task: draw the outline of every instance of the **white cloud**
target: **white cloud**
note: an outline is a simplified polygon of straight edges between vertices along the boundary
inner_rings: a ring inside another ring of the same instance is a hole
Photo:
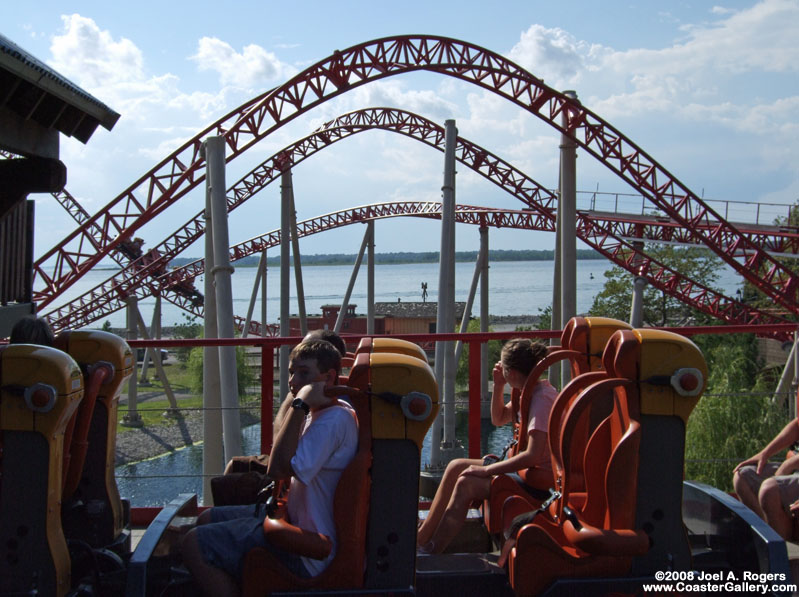
[[[77,79],[79,83],[93,89],[144,80],[142,52],[129,40],[123,37],[116,42],[108,31],[100,29],[92,19],[76,14],[62,16],[64,34],[53,37],[51,48],[53,56],[53,67],[66,75]]]
[[[654,49],[638,48],[623,51],[585,42],[558,28],[548,29],[540,25],[532,25],[509,52],[510,57],[557,89],[573,85],[590,91],[590,97],[617,105],[618,112],[677,107],[688,98],[716,95],[721,83],[752,72],[793,73],[799,68],[799,45],[796,41],[799,30],[799,3],[794,0],[765,0],[748,9],[735,12],[717,9],[711,12],[718,17],[713,23],[687,26],[685,38],[668,47]]]
[[[157,121],[164,117],[164,109],[174,109],[181,120],[190,119],[195,127],[206,122],[211,115],[224,109],[226,90],[220,90],[217,94],[197,92],[185,95],[179,88],[180,78],[170,73],[154,75],[147,72],[142,52],[132,41],[125,38],[115,39],[109,31],[101,29],[92,19],[76,14],[62,16],[64,28],[62,33],[53,37],[51,47],[53,67],[118,112],[122,114],[121,126],[130,121],[139,122]]]
[[[522,33],[520,41],[510,50],[509,57],[551,86],[558,88],[573,83],[586,68],[586,60],[597,50],[591,44],[578,40],[574,36],[559,28],[546,28],[535,23],[526,31]]]
[[[405,110],[416,113],[441,122],[447,118],[451,118],[457,109],[456,105],[445,99],[438,93],[432,90],[407,90],[401,81],[380,81],[360,87],[353,93],[348,95],[348,99],[353,105],[362,107],[367,106],[373,107],[384,106],[392,107],[400,106]]]
[[[230,44],[214,37],[202,37],[198,43],[197,53],[189,58],[197,63],[199,70],[204,71],[214,71],[218,73],[220,82],[223,86],[230,85],[246,89],[264,88],[267,82],[285,78],[292,69],[285,65],[272,53],[255,44],[251,44],[244,47],[241,53],[237,52]]]

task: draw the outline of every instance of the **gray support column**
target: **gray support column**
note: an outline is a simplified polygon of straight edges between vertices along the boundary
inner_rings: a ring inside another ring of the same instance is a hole
[[[462,334],[467,332],[477,288],[483,269],[483,264],[485,257],[482,251],[482,244],[476,261],[466,305],[460,324],[459,333]],[[456,365],[456,370],[461,357],[462,352],[463,342],[458,340],[455,347],[454,358]]]
[[[791,398],[789,401],[789,412],[791,417],[795,419],[797,412],[797,401],[799,389],[799,384],[797,383],[799,380],[799,349],[794,349],[794,359],[793,363],[794,369],[794,377],[791,386],[792,393]],[[799,333],[795,332],[794,348],[799,342]]]
[[[257,301],[258,291],[261,284],[261,278],[265,275],[266,257],[266,251],[263,251],[261,255],[257,269],[247,313],[245,321],[244,329],[242,333],[242,337],[246,337],[248,336],[255,304]],[[265,325],[265,321],[262,321],[262,325]]]
[[[137,410],[137,376],[136,372],[137,362],[137,355],[138,349],[134,349],[134,373],[130,376],[128,384],[127,402],[128,412],[123,417],[123,424],[129,426],[140,427],[142,424],[141,418]],[[127,340],[137,340],[137,298],[135,295],[126,297],[126,314],[127,336]]]
[[[489,331],[489,235],[487,226],[481,226],[479,230],[480,238],[480,251],[485,257],[482,263],[482,267],[480,287],[481,298],[480,303],[480,331],[484,333]],[[487,343],[482,343],[481,346],[481,418],[490,418],[490,396],[488,387],[489,377],[487,374],[489,364],[488,361],[488,348]]]
[[[203,351],[203,504],[212,506],[211,477],[222,474],[225,466],[223,443],[223,433],[219,368],[219,352],[217,346],[204,346]],[[204,294],[204,338],[209,339],[218,339],[216,297],[211,271],[214,267],[213,237],[211,206],[210,181],[206,177],[206,203],[204,215],[205,225],[204,245],[205,255]]]
[[[454,271],[455,253],[455,148],[457,140],[457,130],[454,120],[446,120],[445,125],[445,157],[444,180],[442,187],[442,231],[440,261],[440,282],[437,325],[437,333],[453,333],[455,324],[454,311],[455,295],[454,291],[455,279]],[[452,342],[439,343],[442,359],[436,358],[436,372],[441,371],[440,383],[440,393],[443,397],[444,409],[444,433],[441,451],[442,460],[449,461],[463,454],[463,449],[458,444],[455,433],[456,423],[454,381],[455,375],[454,346]]]
[[[783,371],[774,394],[773,401],[777,404],[782,405],[786,400],[790,403],[796,395],[795,391],[791,393],[794,388],[795,366],[795,359],[797,352],[797,343],[794,342],[788,355],[786,361]]]
[[[172,415],[177,414],[178,406],[173,392],[170,385],[162,364],[160,358],[155,358],[154,363],[157,373],[163,385],[164,392],[170,405],[168,413]],[[139,330],[144,340],[149,340],[150,336],[147,330],[145,323],[137,305],[134,312]]]
[[[560,330],[561,314],[561,233],[562,221],[560,205],[556,212],[556,234],[554,254],[551,315],[550,330]],[[561,371],[565,364],[563,363],[559,366],[553,366],[548,369],[548,379],[551,384],[556,387],[558,386],[561,378]],[[561,178],[559,174],[559,183],[558,190],[559,204],[562,193],[562,187]],[[552,338],[549,342],[551,346],[558,345],[560,340],[557,338]]]
[[[341,329],[349,303],[366,247],[369,241],[371,229],[367,226],[351,275],[339,312],[337,319],[334,325],[334,332],[339,333]]]
[[[571,318],[576,315],[576,148],[576,142],[564,133],[561,140],[561,192],[558,213],[562,219],[561,236],[561,262],[560,266],[561,276],[561,303],[560,324],[561,330]],[[561,387],[565,386],[571,378],[569,368],[561,367]],[[573,91],[564,91],[565,95],[576,100],[577,94]],[[562,122],[564,128],[568,126],[566,111],[564,111]]]
[[[374,221],[368,221],[367,226],[369,239],[367,249],[368,262],[367,263],[367,334],[372,335],[375,333],[375,244]]]
[[[161,339],[161,299],[160,295],[155,295],[155,303],[150,330],[150,337]],[[142,365],[142,369],[139,382],[143,384],[148,383],[147,374],[150,360],[160,355],[160,351],[147,347]]]
[[[210,181],[214,254],[215,265],[211,273],[214,278],[217,307],[217,327],[220,338],[234,338],[231,274],[233,270],[229,262],[229,239],[227,221],[227,202],[225,194],[225,142],[223,137],[210,137],[205,141],[208,176]],[[237,377],[236,346],[221,346],[219,350],[220,374],[224,450],[226,461],[242,453],[241,442],[239,410],[239,393]]]
[[[291,201],[291,174],[289,169],[284,169],[281,176],[281,205],[280,274],[280,337],[286,337],[290,335],[290,313],[289,309],[290,303],[290,258],[289,251],[290,243]],[[284,344],[279,350],[279,373],[280,401],[288,394],[288,366],[290,347]]]
[[[295,283],[297,291],[298,311],[301,335],[305,336],[308,332],[303,279],[302,275],[301,258],[297,228],[296,210],[294,202],[293,185],[290,170],[287,178],[290,186],[289,194],[291,199],[291,234],[293,258],[293,264],[295,275]]]
[[[639,328],[643,326],[643,308],[644,292],[647,282],[646,278],[640,276],[636,276],[633,281],[633,286],[630,319],[630,325],[635,328]]]

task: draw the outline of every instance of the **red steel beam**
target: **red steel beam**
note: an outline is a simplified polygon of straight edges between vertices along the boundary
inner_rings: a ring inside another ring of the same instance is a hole
[[[228,193],[228,210],[232,210],[274,180],[288,163],[296,164],[320,149],[351,134],[375,127],[396,131],[429,144],[443,152],[443,129],[438,125],[411,113],[385,108],[355,111],[328,123],[311,135],[275,154],[236,183]],[[580,212],[578,216],[578,236],[612,261],[637,275],[643,275],[656,287],[683,300],[701,310],[726,321],[754,323],[773,316],[753,310],[675,272],[646,255],[644,248],[631,245],[616,237],[599,222]],[[140,297],[146,296],[154,290],[146,281],[165,272],[169,261],[204,232],[204,222],[201,211],[174,235],[102,284],[70,303],[47,315],[54,327],[60,329],[86,324],[122,307],[125,297],[133,293]],[[456,148],[456,158],[516,197],[528,206],[536,220],[527,225],[534,229],[555,231],[555,195],[499,157],[459,137]],[[169,291],[183,289],[168,275],[160,281],[169,284],[164,295],[170,301],[181,306],[192,299],[191,295],[182,298],[170,295]],[[317,232],[326,225],[310,220]],[[233,259],[242,258],[234,252]]]
[[[742,235],[657,162],[607,122],[500,55],[462,41],[434,36],[399,36],[363,43],[336,53],[306,69],[281,86],[244,104],[194,137],[133,184],[96,215],[35,263],[35,299],[44,307],[134,231],[204,180],[202,141],[208,134],[224,134],[229,152],[225,160],[230,161],[265,136],[301,114],[342,93],[363,84],[397,74],[420,70],[436,72],[467,81],[503,96],[572,138],[583,148],[644,195],[763,292],[792,312],[799,312],[799,279],[795,273]],[[734,257],[743,249],[749,258],[742,265]],[[99,228],[103,235],[93,237],[91,232]],[[562,113],[567,124],[561,125]]]

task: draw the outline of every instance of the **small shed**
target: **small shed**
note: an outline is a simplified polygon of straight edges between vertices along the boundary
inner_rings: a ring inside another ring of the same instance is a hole
[[[419,334],[436,333],[437,311],[437,302],[403,302],[399,298],[397,302],[375,302],[375,313],[385,318],[385,334]],[[460,322],[466,306],[466,302],[455,302],[455,315],[456,323]]]

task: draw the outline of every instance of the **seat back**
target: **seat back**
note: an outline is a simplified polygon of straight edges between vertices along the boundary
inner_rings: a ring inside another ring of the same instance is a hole
[[[636,516],[637,528],[647,528],[653,544],[646,556],[633,559],[633,574],[652,574],[667,565],[677,570],[688,570],[691,565],[691,551],[682,520],[682,499],[684,468],[685,439],[687,420],[705,388],[707,376],[707,365],[702,353],[692,341],[675,333],[656,330],[642,329],[632,332],[642,344],[637,372],[640,400],[640,418],[642,430]]]
[[[350,385],[369,391],[371,398],[373,463],[369,528],[367,540],[366,589],[389,589],[413,585],[415,576],[416,532],[422,445],[428,430],[438,413],[438,390],[434,374],[425,359],[420,358],[420,349],[412,356],[404,353],[376,352],[359,354],[350,375]],[[409,405],[409,399],[415,402],[427,402],[428,408],[421,412]]]
[[[81,540],[96,548],[106,547],[119,540],[123,532],[123,510],[114,472],[118,404],[122,387],[133,372],[134,362],[132,350],[122,338],[111,333],[98,331],[66,331],[56,337],[55,346],[73,357],[83,372],[86,390],[84,399],[73,417],[74,429],[69,445],[65,445],[65,452],[69,451],[70,457],[65,473],[62,515],[65,532],[68,538]]]
[[[552,476],[539,469],[519,472],[528,485],[543,490],[553,487],[562,492],[563,474],[562,463],[557,446],[563,416],[576,396],[585,388],[593,382],[606,377],[600,356],[607,340],[613,331],[631,327],[626,323],[606,318],[590,317],[572,317],[562,331],[560,346],[551,346],[547,354],[530,373],[522,390],[513,389],[511,395],[511,405],[514,416],[513,444],[510,452],[511,456],[526,450],[529,437],[526,430],[533,390],[535,385],[548,368],[563,360],[569,360],[573,378],[561,391],[553,404],[548,423],[548,439],[552,456]],[[541,499],[533,499],[514,482],[501,476],[493,481],[489,497],[484,503],[484,522],[489,533],[496,535],[503,530],[503,505],[510,495],[522,495],[528,502],[528,507],[536,507],[541,503]],[[605,415],[609,408],[608,399],[593,405],[590,416],[581,418],[579,428],[575,430],[574,441],[580,440],[584,448],[590,432],[596,425],[595,419]],[[570,482],[574,491],[583,489],[583,463],[581,459],[573,459],[570,463],[571,469]]]
[[[566,359],[570,361],[573,378],[560,392],[551,410],[548,428],[550,443],[557,443],[557,435],[560,429],[562,417],[580,391],[595,381],[606,377],[604,371],[606,367],[601,357],[608,340],[616,330],[630,329],[629,324],[609,318],[577,316],[570,319],[562,333],[560,346],[551,347],[546,357],[540,361],[529,375],[523,390],[512,392],[512,403],[514,411],[520,413],[519,421],[515,422],[514,436],[517,441],[513,454],[524,451],[527,443],[527,434],[522,432],[529,417],[530,402],[534,385],[547,369],[556,363]],[[575,441],[581,438],[584,446],[589,434],[589,430],[596,426],[589,417],[581,420],[580,428],[575,435]],[[582,461],[573,461],[572,479],[580,486],[579,478],[582,473]],[[600,404],[594,404],[595,408],[598,412],[607,411],[608,405],[603,409]],[[597,372],[594,376],[582,377],[585,373]],[[557,471],[557,465],[553,460],[553,471]]]
[[[334,498],[334,512],[337,542],[337,551],[334,558],[318,580],[327,588],[361,588],[363,584],[363,575],[356,572],[364,570],[366,535],[369,516],[369,500],[371,483],[370,470],[372,463],[371,440],[371,421],[369,399],[362,395],[353,395],[350,402],[355,410],[358,424],[358,449],[353,459],[343,472],[337,486]]]
[[[5,551],[0,562],[0,577],[3,591],[12,594],[32,594],[63,595],[70,589],[70,560],[60,520],[60,504],[63,482],[63,441],[65,429],[83,395],[83,379],[77,363],[68,355],[56,349],[36,345],[16,344],[0,348],[0,434],[2,438],[2,456],[0,462],[0,543]]]
[[[572,360],[572,377],[590,371],[604,370],[603,357],[605,347],[611,336],[618,330],[629,330],[633,328],[626,322],[610,318],[590,316],[577,316],[570,319],[562,332],[561,341],[561,347],[577,351],[582,355],[578,359]]]
[[[633,527],[635,510],[638,467],[637,451],[640,441],[640,425],[637,419],[638,403],[634,382],[623,378],[606,378],[590,385],[578,395],[564,417],[559,436],[558,451],[563,462],[562,497],[556,503],[557,517],[562,517],[566,507],[579,511],[582,520],[596,527],[611,529],[628,529]],[[596,400],[604,400],[610,394],[613,404],[610,414],[596,427],[586,445],[578,435]],[[577,506],[572,499],[575,484],[569,479],[572,459],[582,461],[585,499]]]
[[[427,355],[421,347],[414,343],[402,339],[383,337],[363,337],[356,350],[356,354],[367,353],[381,353],[402,354],[418,358],[426,363],[428,362]]]
[[[619,330],[611,337],[603,355],[607,378],[593,383],[579,392],[563,418],[556,448],[563,476],[564,491],[560,502],[550,510],[551,517],[538,517],[518,533],[516,546],[509,558],[512,583],[517,593],[538,593],[556,578],[563,584],[569,577],[648,576],[665,569],[690,570],[690,551],[681,518],[681,496],[685,422],[704,388],[706,369],[703,357],[693,343],[679,335],[653,330]],[[585,449],[581,451],[574,431],[590,410],[592,401],[612,395],[613,409],[593,432]],[[570,508],[573,497],[569,480],[570,461],[583,458],[585,474],[585,499],[581,510]]]
[[[348,378],[349,394],[358,419],[359,447],[352,461],[342,474],[334,496],[334,510],[338,547],[333,560],[319,576],[309,579],[301,579],[291,574],[265,550],[254,549],[246,556],[243,578],[243,595],[248,596],[262,595],[272,590],[324,589],[335,590],[354,590],[362,588],[412,586],[414,576],[415,538],[421,443],[438,410],[437,388],[429,365],[417,357],[404,354],[362,352],[357,354]],[[403,413],[404,400],[397,399],[424,393],[434,405],[424,420],[407,420]]]

